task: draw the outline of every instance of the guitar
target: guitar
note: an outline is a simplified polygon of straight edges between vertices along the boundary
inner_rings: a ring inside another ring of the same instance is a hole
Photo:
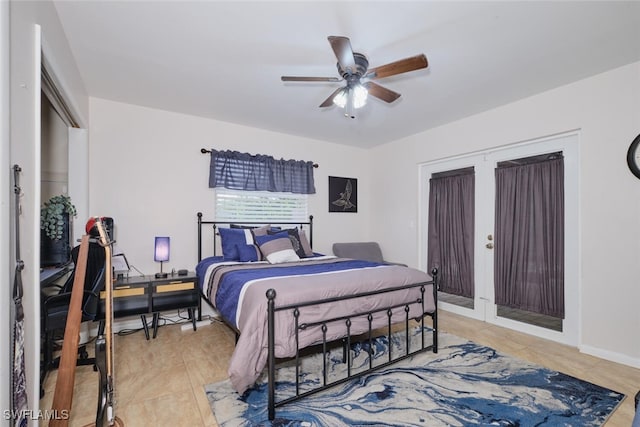
[[[65,327],[62,351],[59,364],[58,373],[52,406],[52,413],[55,414],[49,425],[51,427],[64,427],[68,426],[72,403],[79,338],[79,331],[82,315],[82,309],[83,289],[85,280],[89,241],[89,236],[84,235],[81,241],[79,253],[76,265],[76,271],[72,287],[68,314]]]
[[[113,290],[112,267],[111,263],[112,255],[112,251],[111,246],[113,242],[109,241],[103,224],[101,218],[95,217],[95,225],[99,234],[100,245],[104,247],[105,251],[105,326],[104,333],[97,338],[95,346],[96,364],[100,373],[99,396],[96,417],[96,427],[109,426],[120,426],[125,427],[123,421],[115,415],[114,382],[114,348],[112,327],[113,319]]]

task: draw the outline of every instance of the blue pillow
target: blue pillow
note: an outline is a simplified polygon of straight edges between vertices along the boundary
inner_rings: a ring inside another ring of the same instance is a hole
[[[220,234],[223,257],[225,261],[240,261],[240,255],[238,252],[238,246],[253,244],[253,237],[249,229],[223,228],[219,228],[219,234]]]
[[[251,262],[260,261],[262,258],[259,248],[255,245],[241,244],[243,245],[235,245],[239,256],[239,260],[242,262]]]

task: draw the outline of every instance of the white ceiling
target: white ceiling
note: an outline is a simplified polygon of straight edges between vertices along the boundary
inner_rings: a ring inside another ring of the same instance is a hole
[[[172,111],[358,147],[369,147],[388,142],[636,61],[640,60],[640,2],[586,1],[553,2],[371,1],[283,1],[157,1],[53,0],[86,87],[91,96]],[[403,95],[391,105],[372,98],[354,120],[345,118],[338,107],[318,107],[341,83],[282,83],[280,75],[337,77],[336,59],[326,38],[330,35],[349,36],[354,51],[367,55],[371,68],[424,52],[429,60],[429,68],[376,81],[380,84]]]

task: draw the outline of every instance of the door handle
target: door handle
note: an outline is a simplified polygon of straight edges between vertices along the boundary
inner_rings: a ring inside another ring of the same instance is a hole
[[[489,249],[493,249],[494,248],[494,244],[490,242],[485,245],[485,247]]]

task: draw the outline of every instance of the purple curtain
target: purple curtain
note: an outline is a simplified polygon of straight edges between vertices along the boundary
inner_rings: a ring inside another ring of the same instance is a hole
[[[314,184],[313,167],[313,162],[309,161],[283,160],[277,160],[270,156],[262,155],[253,155],[230,150],[220,151],[212,149],[211,154],[209,182],[209,188],[220,187],[238,190],[257,191],[286,192],[300,194],[312,194],[316,192]]]
[[[564,170],[562,153],[553,154],[499,163],[495,171],[496,183],[495,251],[495,292],[496,304],[557,317],[564,318]]]
[[[437,267],[439,271],[440,288],[443,292],[473,298],[474,293],[474,210],[475,177],[473,167],[431,175],[430,184],[428,238],[428,268]]]

